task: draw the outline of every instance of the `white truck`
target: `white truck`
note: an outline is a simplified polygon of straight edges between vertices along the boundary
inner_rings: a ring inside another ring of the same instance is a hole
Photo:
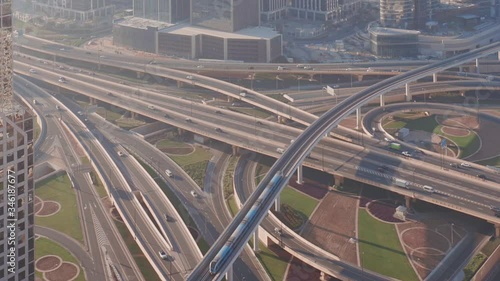
[[[394,183],[396,186],[408,189],[410,189],[409,186],[409,182],[405,180],[397,178],[394,178]]]

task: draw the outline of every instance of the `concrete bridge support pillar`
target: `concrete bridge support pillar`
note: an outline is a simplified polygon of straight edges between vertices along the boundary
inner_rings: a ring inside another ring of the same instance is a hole
[[[135,112],[132,111],[130,112],[131,116],[132,119],[136,119],[136,118],[138,114]]]
[[[286,122],[286,118],[282,116],[279,116],[278,114],[278,123],[283,124],[287,123]]]
[[[255,230],[253,238],[253,248],[254,252],[258,252],[259,250],[259,241],[258,236],[259,228],[258,226]]]
[[[297,169],[297,181],[295,181],[299,184],[303,184],[303,166],[304,165],[300,164]]]
[[[227,102],[233,102],[234,98],[230,96],[227,96]]]
[[[475,63],[476,69],[476,73],[480,73],[479,60],[480,59],[476,58]]]
[[[380,98],[380,104],[381,108],[383,106],[385,106],[385,104],[384,95],[381,95]]]
[[[280,200],[280,195],[278,195],[275,200],[275,210],[276,212],[280,212],[280,203],[281,205]]]
[[[343,177],[339,175],[334,175],[334,178],[335,186],[342,186],[344,182],[344,177]]]
[[[181,128],[177,128],[178,132],[179,137],[180,136],[184,135],[185,131],[185,130]]]
[[[437,74],[438,73],[433,73],[433,82],[437,82],[438,81]]]
[[[136,75],[137,79],[142,79],[144,77],[144,73],[142,72],[137,72]]]
[[[407,209],[411,209],[411,204],[412,198],[408,196],[405,196],[405,205]]]
[[[500,238],[500,224],[496,224],[494,225],[495,227],[495,238]]]
[[[410,87],[408,83],[406,83],[405,86],[405,93],[406,101],[411,101],[412,97],[412,96],[410,92]]]
[[[459,72],[463,72],[464,71],[463,66],[459,66]]]
[[[361,109],[359,106],[356,110],[356,125],[355,129],[360,129],[361,125]]]
[[[232,148],[232,155],[235,156],[239,155],[240,151],[240,147],[236,146],[233,145]]]
[[[358,83],[359,81],[360,83],[363,79],[363,75],[356,75]]]
[[[180,81],[177,81],[177,87],[179,88],[183,88],[184,86],[184,82]]]
[[[321,271],[320,273],[320,277],[319,279],[320,281],[324,281],[328,280],[327,277],[328,279],[328,275]]]
[[[234,273],[233,275],[233,265],[231,264],[228,268],[227,273],[226,271],[226,276],[225,276],[227,281],[231,281],[235,280],[233,278]]]
[[[96,99],[91,97],[90,96],[89,101],[91,105],[95,105],[96,103]]]

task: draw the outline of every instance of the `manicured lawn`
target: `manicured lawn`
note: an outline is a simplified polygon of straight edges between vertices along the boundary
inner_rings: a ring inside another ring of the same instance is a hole
[[[423,131],[430,132],[434,131],[436,127],[440,126],[439,125],[435,118],[435,115],[429,115],[431,116],[422,117],[414,119],[409,120],[406,125],[406,129],[407,128],[411,130],[419,130]]]
[[[366,210],[359,209],[359,216],[358,224],[359,234],[359,241],[361,260],[363,267],[382,274],[402,280],[408,281],[419,280],[408,260],[401,245],[394,225],[381,222],[371,217]]]
[[[162,139],[156,143],[156,147],[159,149],[172,148],[170,147],[181,148],[190,148],[191,146],[185,143],[167,139]]]
[[[194,152],[190,154],[186,155],[176,156],[170,156],[178,165],[182,167],[185,172],[195,181],[200,188],[203,188],[203,184],[207,165],[212,155],[210,152],[200,147],[196,147]]]
[[[129,118],[123,118],[115,120],[116,125],[126,130],[129,130],[142,125],[146,124],[146,122],[140,120]]]
[[[102,182],[100,178],[100,176],[99,178],[93,169],[90,173],[92,179],[97,192],[100,198],[102,198],[108,196],[108,195]]]
[[[201,252],[203,255],[207,253],[210,248],[210,246],[201,236],[200,238],[197,242],[198,247],[199,247]]]
[[[212,156],[212,155],[209,151],[197,146],[196,146],[194,152],[188,155],[177,156],[177,155],[171,157],[178,165],[184,168],[187,165],[199,162],[206,160],[209,160]]]
[[[142,251],[137,244],[132,235],[124,223],[114,220],[113,220],[123,239],[135,261],[142,274],[146,280],[161,280],[154,269],[151,265],[148,260],[144,255]]]
[[[447,134],[444,134],[441,130],[442,126],[438,126],[434,131],[434,133],[444,136],[448,138],[457,144],[461,151],[459,157],[459,158],[463,158],[468,156],[472,154],[478,150],[480,146],[480,142],[479,138],[476,133],[472,132],[469,135],[462,137],[451,136]]]
[[[68,235],[83,244],[83,237],[75,193],[72,188],[67,174],[53,178],[51,178],[41,183],[36,185],[36,195],[45,201],[45,200],[56,201],[61,205],[61,209],[54,215],[46,217],[36,217],[36,224],[57,230]]]
[[[261,262],[268,273],[272,280],[276,281],[280,281],[284,278],[288,264],[288,261],[284,261],[273,252],[267,248],[260,241],[259,243],[260,252],[256,254],[257,257]]]
[[[36,123],[36,119],[32,119],[34,120],[33,124],[34,122],[34,134],[33,139],[35,142],[38,138],[41,132],[41,128],[39,124],[38,123],[37,121]]]
[[[471,259],[467,265],[463,270],[463,271],[465,275],[463,280],[465,281],[469,281],[484,262],[485,261],[487,257],[483,254],[482,253],[478,253]]]
[[[233,182],[234,170],[239,159],[239,157],[237,157],[231,156],[224,176],[224,184],[223,182],[224,188],[223,190],[224,194],[224,198],[228,199],[227,198],[234,193],[233,184]]]
[[[432,132],[438,135],[443,136],[455,142],[460,149],[461,153],[459,157],[463,158],[468,156],[475,152],[479,149],[480,143],[479,139],[475,133],[470,134],[464,137],[458,137],[445,134],[441,131],[442,126],[435,120],[435,115],[423,116],[419,113],[402,113],[394,116],[393,122],[385,122],[384,127],[389,132],[395,132],[401,128],[405,127],[411,130],[419,130],[428,132]]]
[[[227,199],[227,202],[230,212],[232,214],[233,218],[239,210],[238,206],[237,205],[234,195]]]
[[[80,267],[80,272],[76,279],[73,280],[80,281],[85,281],[85,278],[83,270],[80,266],[80,262],[68,251],[57,243],[44,237],[41,237],[35,240],[35,260],[41,257],[48,255],[55,255],[60,257],[64,261],[71,262],[75,264],[76,266]],[[35,271],[37,277],[42,278],[43,274],[39,271]]]
[[[287,204],[291,206],[296,210],[306,217],[309,218],[316,207],[319,201],[309,196],[297,191],[293,188],[287,185],[280,194],[281,198],[280,199],[282,204]]]
[[[191,164],[185,165],[183,168],[186,173],[192,178],[201,189],[203,189],[204,185],[204,180],[207,166],[209,161],[207,160],[203,160],[203,161]]]

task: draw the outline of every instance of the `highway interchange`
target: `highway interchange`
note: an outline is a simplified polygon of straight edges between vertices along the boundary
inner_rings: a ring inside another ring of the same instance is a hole
[[[276,152],[276,147],[292,147],[291,151],[297,152],[295,157],[288,159],[286,152],[277,163],[288,163],[286,176],[290,177],[297,164],[306,156],[311,146],[306,146],[295,149],[298,143],[302,143],[302,136],[298,137],[300,130],[265,121],[258,124],[256,118],[246,117],[238,114],[223,110],[218,113],[212,107],[178,99],[158,95],[141,90],[142,96],[132,99],[133,94],[130,88],[125,85],[101,82],[97,77],[76,74],[73,79],[66,72],[69,82],[64,87],[78,87],[78,83],[85,82],[86,94],[111,103],[115,103],[119,96],[124,101],[123,89],[127,89],[128,95],[131,100],[124,107],[134,104],[136,108],[126,108],[147,116],[152,117],[179,127],[205,135],[235,145],[273,156],[279,156]],[[438,178],[442,177],[441,173],[428,171],[418,163],[397,157],[382,155],[384,149],[376,146],[367,150],[337,141],[328,138],[328,144],[321,145],[312,153],[312,159],[306,161],[309,165],[316,166],[322,165],[325,170],[346,175],[351,175],[371,182],[376,181],[380,184],[390,184],[390,178],[385,177],[379,178],[373,177],[372,171],[376,170],[379,159],[383,157],[389,165],[401,168],[407,171],[401,171],[402,175],[408,175],[408,170],[419,168],[418,172],[414,174],[414,186],[418,187],[427,181],[429,175]],[[487,188],[488,184],[481,183],[475,178],[458,179],[453,174],[454,182],[449,178],[442,178],[443,183],[439,185],[440,194],[452,194],[462,198],[469,197],[468,191],[460,188],[464,180],[470,181],[472,185],[480,189],[480,195],[476,202],[485,202],[480,205],[462,207],[484,215],[493,220],[492,216],[487,210],[488,204],[498,201],[498,192]],[[274,112],[307,125],[312,123],[318,117],[276,102],[249,90],[250,95],[244,101]],[[50,74],[48,70],[40,69],[44,80],[57,81],[57,76],[64,72]],[[226,89],[219,89],[219,91],[230,94],[233,98],[238,98],[238,91],[234,91],[235,87],[223,83]],[[312,143],[316,142],[335,124],[329,123],[327,127],[321,126],[323,131],[316,137],[310,136]],[[211,79],[207,79],[196,76],[196,83],[202,83],[208,84],[215,83]],[[154,110],[148,110],[148,104],[154,104],[163,109],[161,113]],[[445,197],[451,201],[447,203],[459,207],[460,199],[453,201],[456,197]],[[118,166],[124,174],[142,174],[139,172],[132,173],[119,165]],[[437,162],[440,160],[425,156],[425,162]],[[365,144],[376,145],[379,141],[373,140],[367,140]],[[354,160],[349,161],[349,165],[344,165],[352,154],[357,155]],[[341,101],[340,105],[345,105],[353,101],[350,97],[345,101]],[[452,61],[445,69],[460,63],[459,61]],[[213,123],[221,128],[222,133],[215,131]],[[437,70],[431,69],[424,73],[425,77]],[[390,86],[394,88],[404,82],[398,81]],[[135,178],[136,183],[145,182],[146,179]],[[116,144],[107,143],[109,152]],[[112,157],[117,162],[122,161],[114,153]],[[390,81],[411,76],[404,74]],[[157,72],[164,71],[156,66],[151,66]],[[350,108],[342,113],[344,117],[353,108]],[[342,146],[342,149],[333,149],[331,145]],[[387,188],[404,194],[406,193],[391,187]],[[256,135],[255,139],[248,139],[249,134]],[[185,122],[186,117],[192,118],[193,122]],[[161,201],[155,204],[157,208],[162,205]],[[291,139],[297,139],[294,143],[289,145]],[[24,69],[24,73],[30,75],[28,69]],[[110,91],[114,94],[111,97],[106,93]],[[181,78],[186,83],[190,83],[185,78]],[[339,170],[340,165],[344,166],[343,170]],[[493,174],[491,178],[498,182]],[[268,205],[272,204],[272,200],[268,200]],[[182,75],[174,71],[174,75]],[[96,86],[88,87],[89,83]],[[115,136],[114,139],[124,140]],[[241,219],[240,214],[235,220]],[[94,87],[94,94],[90,89]],[[117,185],[121,185],[118,178]],[[168,214],[173,211],[167,209]],[[167,117],[162,112],[167,112]],[[424,194],[421,199],[426,199]],[[149,68],[149,64],[143,68]],[[102,88],[99,92],[96,88]],[[368,93],[368,89],[362,94]],[[322,151],[318,153],[320,146]],[[396,171],[393,175],[399,175]],[[351,148],[346,150],[346,146]],[[231,226],[226,231],[230,231]],[[214,87],[215,84],[208,87]]]

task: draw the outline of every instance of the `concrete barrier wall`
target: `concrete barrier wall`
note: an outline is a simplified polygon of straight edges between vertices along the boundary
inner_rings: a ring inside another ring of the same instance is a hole
[[[136,237],[139,235],[135,232],[136,228],[132,227],[130,219],[124,212],[121,208],[120,204],[116,204],[116,201],[114,193],[111,190],[106,181],[102,180],[104,186],[107,193],[113,204],[120,215],[124,223],[127,227],[131,234]],[[145,246],[146,242],[141,239],[136,239],[137,244],[141,250],[144,254],[148,261],[162,280],[166,280],[162,275],[162,273],[160,269],[152,258],[149,254]],[[118,168],[114,162],[106,152],[105,150],[99,142],[95,140],[95,137],[78,118],[74,117],[79,121],[77,121],[83,130],[91,134],[94,138],[94,143],[98,148],[101,151],[108,157],[112,164],[112,169],[116,171]],[[97,174],[101,179],[105,179],[101,171],[95,163],[94,160],[89,153],[89,149],[87,146],[83,146],[85,155],[89,158],[90,162]],[[61,121],[61,123],[76,139],[76,136],[70,129],[64,121]],[[140,203],[138,202],[136,197],[134,195],[134,200],[136,204],[140,207]],[[68,110],[63,104],[59,102],[61,106]],[[129,191],[131,191],[130,187],[127,185]],[[120,172],[118,175],[123,177]],[[144,280],[142,276],[141,275],[141,280]]]
[[[151,180],[151,184],[154,189],[159,190],[160,190],[159,194],[163,197],[163,201],[167,203],[168,204],[170,208],[174,210],[174,216],[182,225],[183,230],[186,236],[191,238],[192,242],[196,247],[198,249],[197,254],[200,259],[200,261],[203,257],[203,255],[197,244],[183,220],[177,210],[165,194],[152,178],[148,175],[149,179]],[[137,169],[139,169],[143,172],[147,174],[147,172],[133,156],[132,158],[132,162],[136,165]],[[160,172],[155,169],[154,167],[150,166],[157,174],[158,176],[162,177]],[[145,163],[147,162],[143,160],[145,159],[140,159]]]
[[[484,281],[489,280],[489,273],[493,271],[498,272],[500,269],[500,246],[498,246],[492,254],[483,264],[471,280],[476,281]],[[496,239],[500,239],[500,238],[496,238]]]
[[[66,171],[64,170],[57,170],[46,174],[38,178],[35,178],[35,185],[36,187],[36,183],[44,180],[48,178],[61,176],[62,175],[66,174]]]
[[[169,247],[169,250],[172,251],[173,249],[172,244],[165,229],[165,224],[163,218],[162,220],[163,215],[159,213],[156,209],[152,207],[153,203],[151,201],[148,196],[139,191],[143,199],[144,204],[145,204],[149,211],[153,216],[153,218],[156,222],[159,227],[165,241]]]

